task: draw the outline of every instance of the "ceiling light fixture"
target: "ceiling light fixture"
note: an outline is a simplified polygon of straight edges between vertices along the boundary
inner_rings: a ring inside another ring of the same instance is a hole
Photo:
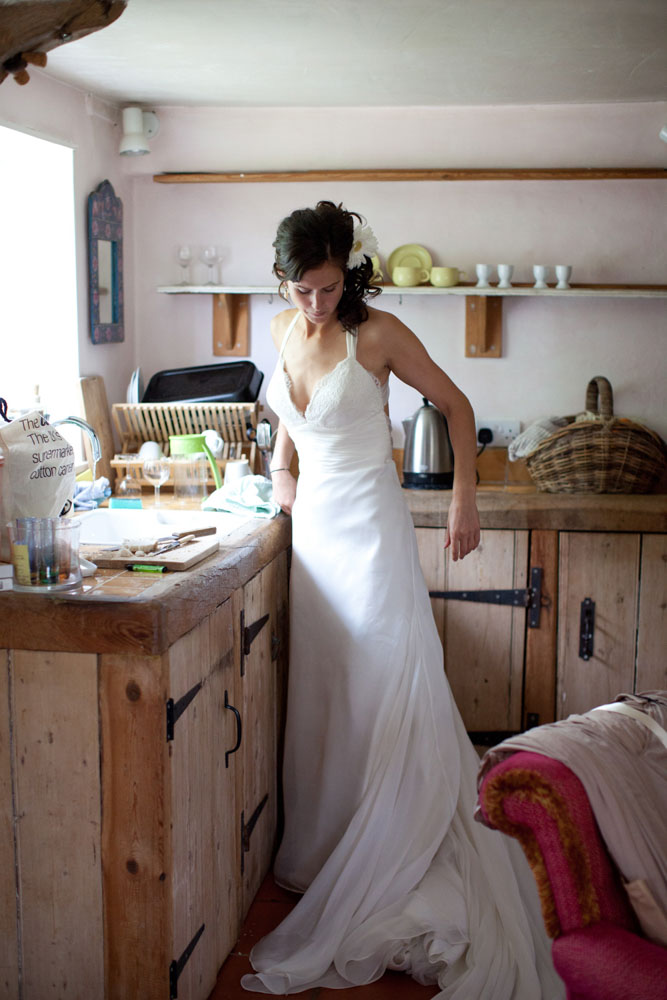
[[[147,141],[159,132],[159,122],[156,114],[151,111],[143,111],[138,107],[128,107],[122,110],[123,135],[119,147],[120,155],[136,156],[148,154],[151,150]]]

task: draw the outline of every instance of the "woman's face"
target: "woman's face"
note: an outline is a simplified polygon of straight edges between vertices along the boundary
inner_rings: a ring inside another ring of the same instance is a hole
[[[314,324],[321,325],[331,318],[336,315],[337,306],[342,296],[344,287],[344,276],[340,267],[329,261],[317,267],[304,273],[300,281],[295,282],[291,281],[287,282],[290,298],[297,308]]]

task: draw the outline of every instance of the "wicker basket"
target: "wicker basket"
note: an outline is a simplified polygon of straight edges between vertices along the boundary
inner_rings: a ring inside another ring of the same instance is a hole
[[[648,493],[657,485],[664,473],[667,463],[667,447],[658,434],[628,419],[614,417],[612,387],[606,378],[598,375],[588,383],[586,394],[586,412],[579,417],[568,418],[568,425],[550,436],[525,458],[531,477],[539,490],[548,492],[625,493]]]

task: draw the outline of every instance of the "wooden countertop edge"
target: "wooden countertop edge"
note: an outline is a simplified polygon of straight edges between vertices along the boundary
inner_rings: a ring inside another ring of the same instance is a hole
[[[174,642],[193,628],[261,570],[291,543],[291,523],[289,517],[280,517],[258,524],[256,530],[230,545],[222,544],[220,550],[189,571],[170,574],[160,579],[141,596],[96,598],[91,595],[46,596],[9,592],[0,594],[0,648],[93,653],[133,653],[139,655],[160,655]]]
[[[531,491],[521,492],[485,489],[478,491],[477,502],[482,528],[514,530],[617,531],[632,531],[650,533],[662,533],[667,531],[667,494],[554,494]],[[406,499],[416,527],[445,527],[452,496],[451,491],[426,490],[405,490]]]

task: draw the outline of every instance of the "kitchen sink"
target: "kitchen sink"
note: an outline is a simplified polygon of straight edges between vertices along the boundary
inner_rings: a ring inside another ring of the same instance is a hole
[[[162,509],[99,508],[79,515],[81,525],[80,544],[116,546],[125,539],[140,538],[160,538],[171,534],[211,526],[215,527],[218,536],[228,535],[249,520],[250,516],[230,513],[192,510]]]

